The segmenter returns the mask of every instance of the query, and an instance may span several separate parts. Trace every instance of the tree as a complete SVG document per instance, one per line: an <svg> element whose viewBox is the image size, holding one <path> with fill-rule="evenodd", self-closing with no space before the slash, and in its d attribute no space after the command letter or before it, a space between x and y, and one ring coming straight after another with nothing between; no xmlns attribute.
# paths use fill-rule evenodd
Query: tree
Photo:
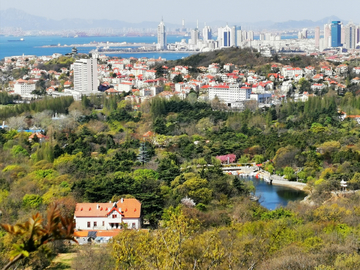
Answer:
<svg viewBox="0 0 360 270"><path fill-rule="evenodd" d="M182 76L183 75L179 74L177 75L173 78L173 82L176 83L183 82L184 81Z"/></svg>
<svg viewBox="0 0 360 270"><path fill-rule="evenodd" d="M144 142L143 141L140 145L138 157L137 156L138 161L142 163L143 166L144 164L145 163L149 161L148 152L146 148L146 143Z"/></svg>
<svg viewBox="0 0 360 270"><path fill-rule="evenodd" d="M35 214L24 223L17 224L13 226L8 224L0 224L1 227L10 234L20 238L20 244L14 244L10 256L10 262L3 267L3 270L9 269L13 265L23 259L29 257L31 253L36 252L39 248L48 243L58 240L69 240L77 242L73 235L75 225L72 217L63 217L60 212L59 207L55 204L52 204L48 209L46 225L43 218L40 213Z"/></svg>

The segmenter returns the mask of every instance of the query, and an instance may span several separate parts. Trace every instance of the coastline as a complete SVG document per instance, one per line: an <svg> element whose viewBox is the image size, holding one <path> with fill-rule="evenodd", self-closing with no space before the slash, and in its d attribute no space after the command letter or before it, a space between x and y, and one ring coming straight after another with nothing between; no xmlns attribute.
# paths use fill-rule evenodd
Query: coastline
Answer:
<svg viewBox="0 0 360 270"><path fill-rule="evenodd" d="M306 192L305 188L306 186L306 184L304 183L295 182L283 180L273 180L272 183L274 185L283 186L299 190Z"/></svg>

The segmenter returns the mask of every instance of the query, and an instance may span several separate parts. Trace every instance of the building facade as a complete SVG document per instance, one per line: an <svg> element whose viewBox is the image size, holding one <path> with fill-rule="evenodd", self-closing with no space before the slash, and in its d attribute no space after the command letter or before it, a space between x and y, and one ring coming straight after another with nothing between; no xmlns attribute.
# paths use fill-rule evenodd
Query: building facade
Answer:
<svg viewBox="0 0 360 270"><path fill-rule="evenodd" d="M356 47L357 42L357 38L356 34L357 30L356 26L353 24L351 23L346 26L345 27L345 38L344 47L348 49L355 49Z"/></svg>
<svg viewBox="0 0 360 270"><path fill-rule="evenodd" d="M333 21L331 25L331 47L340 47L342 45L341 42L341 26L340 21Z"/></svg>
<svg viewBox="0 0 360 270"><path fill-rule="evenodd" d="M218 30L218 39L220 48L229 47L231 46L232 42L231 40L232 34L231 35L232 29L227 25L226 27L220 28Z"/></svg>
<svg viewBox="0 0 360 270"><path fill-rule="evenodd" d="M75 62L73 67L74 69L74 90L84 92L94 91L98 91L98 87L97 64L97 59L81 59L76 61Z"/></svg>
<svg viewBox="0 0 360 270"><path fill-rule="evenodd" d="M320 45L320 27L316 27L315 30L315 45L318 49Z"/></svg>
<svg viewBox="0 0 360 270"><path fill-rule="evenodd" d="M324 27L324 45L323 43L324 48L327 48L331 46L331 24L325 24Z"/></svg>
<svg viewBox="0 0 360 270"><path fill-rule="evenodd" d="M210 27L209 26L205 26L203 29L203 40L206 42L210 41L212 38L212 31Z"/></svg>
<svg viewBox="0 0 360 270"><path fill-rule="evenodd" d="M158 26L157 33L157 49L160 50L165 50L167 45L166 36L166 30L165 25L163 21L163 19Z"/></svg>
<svg viewBox="0 0 360 270"><path fill-rule="evenodd" d="M14 93L22 96L32 94L30 93L36 89L36 86L34 82L30 82L25 80L19 79L19 81L18 79L14 85Z"/></svg>
<svg viewBox="0 0 360 270"><path fill-rule="evenodd" d="M218 85L210 87L208 91L209 99L209 100L213 100L217 97L220 101L228 104L230 103L247 100L250 99L250 95L252 90L248 87L240 87L239 84L233 84L229 85Z"/></svg>
<svg viewBox="0 0 360 270"><path fill-rule="evenodd" d="M132 198L130 199L122 199L117 202L111 203L77 203L74 215L75 223L75 230L102 230L121 229L124 223L130 229L141 229L141 203L137 200Z"/></svg>

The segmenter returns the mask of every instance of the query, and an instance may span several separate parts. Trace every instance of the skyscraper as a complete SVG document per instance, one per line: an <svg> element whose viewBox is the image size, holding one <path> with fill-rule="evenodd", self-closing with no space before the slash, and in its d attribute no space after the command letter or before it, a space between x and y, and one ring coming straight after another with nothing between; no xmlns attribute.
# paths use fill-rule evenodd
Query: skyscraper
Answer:
<svg viewBox="0 0 360 270"><path fill-rule="evenodd" d="M333 21L331 27L331 47L340 47L342 45L341 42L341 28L340 21Z"/></svg>
<svg viewBox="0 0 360 270"><path fill-rule="evenodd" d="M302 37L303 39L307 39L308 37L308 31L305 27L302 31Z"/></svg>
<svg viewBox="0 0 360 270"><path fill-rule="evenodd" d="M185 24L185 20L183 18L182 21L182 27L181 31L186 32Z"/></svg>
<svg viewBox="0 0 360 270"><path fill-rule="evenodd" d="M79 91L85 92L94 91L98 91L97 64L97 59L81 59L74 62L74 90Z"/></svg>
<svg viewBox="0 0 360 270"><path fill-rule="evenodd" d="M345 28L346 28L343 24L342 22L341 24L341 44L344 44L345 42Z"/></svg>
<svg viewBox="0 0 360 270"><path fill-rule="evenodd" d="M198 28L194 28L196 29L191 30L191 44L196 45L197 45L199 37L199 32Z"/></svg>
<svg viewBox="0 0 360 270"><path fill-rule="evenodd" d="M329 24L325 24L324 27L324 48L327 48L331 46L331 25Z"/></svg>
<svg viewBox="0 0 360 270"><path fill-rule="evenodd" d="M248 39L251 41L255 40L254 39L254 32L253 31L249 31L248 34Z"/></svg>
<svg viewBox="0 0 360 270"><path fill-rule="evenodd" d="M243 41L243 36L242 31L240 26L239 26L236 31L237 31L236 36L237 36L237 40L236 42L237 46L241 46L241 45Z"/></svg>
<svg viewBox="0 0 360 270"><path fill-rule="evenodd" d="M344 46L348 49L355 49L357 43L356 40L356 30L357 30L355 25L351 23L350 23L346 26L345 27L345 39Z"/></svg>
<svg viewBox="0 0 360 270"><path fill-rule="evenodd" d="M315 30L315 47L319 48L320 42L319 44L320 38L320 27L316 27Z"/></svg>
<svg viewBox="0 0 360 270"><path fill-rule="evenodd" d="M158 26L157 35L157 48L158 50L162 50L166 49L167 42L166 41L166 31L165 26L163 20L162 20Z"/></svg>
<svg viewBox="0 0 360 270"><path fill-rule="evenodd" d="M231 33L230 46L237 46L237 27L234 25L231 29Z"/></svg>
<svg viewBox="0 0 360 270"><path fill-rule="evenodd" d="M220 47L221 48L226 47L230 47L231 45L231 34L232 30L227 24L226 27L218 29L218 39Z"/></svg>
<svg viewBox="0 0 360 270"><path fill-rule="evenodd" d="M207 42L212 39L212 31L210 27L205 25L205 27L203 29L203 39L206 43Z"/></svg>

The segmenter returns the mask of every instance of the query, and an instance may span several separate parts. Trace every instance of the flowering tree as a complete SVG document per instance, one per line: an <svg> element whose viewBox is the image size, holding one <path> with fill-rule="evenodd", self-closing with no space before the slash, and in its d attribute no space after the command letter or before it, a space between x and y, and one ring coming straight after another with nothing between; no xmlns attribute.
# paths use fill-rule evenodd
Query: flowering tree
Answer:
<svg viewBox="0 0 360 270"><path fill-rule="evenodd" d="M229 160L229 163L234 163L236 159L236 155L234 154L227 154L229 155L216 156L217 159L220 160L221 163L227 163Z"/></svg>

